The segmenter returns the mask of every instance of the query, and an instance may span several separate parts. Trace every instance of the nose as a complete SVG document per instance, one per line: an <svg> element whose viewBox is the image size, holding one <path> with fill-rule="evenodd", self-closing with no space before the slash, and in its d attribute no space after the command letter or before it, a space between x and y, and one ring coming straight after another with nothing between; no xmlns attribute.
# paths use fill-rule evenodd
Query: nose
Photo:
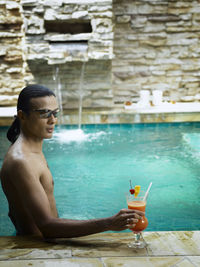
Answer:
<svg viewBox="0 0 200 267"><path fill-rule="evenodd" d="M48 122L52 123L50 124L55 124L57 122L57 118L52 114L54 113L52 113L48 120Z"/></svg>

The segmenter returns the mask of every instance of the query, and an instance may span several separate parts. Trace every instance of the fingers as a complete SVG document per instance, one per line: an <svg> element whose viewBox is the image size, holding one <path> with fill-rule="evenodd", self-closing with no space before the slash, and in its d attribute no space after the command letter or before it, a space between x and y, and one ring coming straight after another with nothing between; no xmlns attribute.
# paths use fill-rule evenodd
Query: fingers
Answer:
<svg viewBox="0 0 200 267"><path fill-rule="evenodd" d="M127 214L123 216L127 219L135 219L139 220L142 219L142 216L137 214L138 213L134 213L130 214Z"/></svg>
<svg viewBox="0 0 200 267"><path fill-rule="evenodd" d="M137 210L124 209L120 211L122 217L124 217L124 219L129 219L133 218L137 219L141 219L145 214L144 212L141 212Z"/></svg>
<svg viewBox="0 0 200 267"><path fill-rule="evenodd" d="M134 228L136 224L139 220L137 219L127 219L127 221L126 228L130 228L128 229Z"/></svg>
<svg viewBox="0 0 200 267"><path fill-rule="evenodd" d="M124 209L120 211L121 215L123 218L124 226L127 228L125 229L130 228L134 228L137 222L143 218L141 217L145 215L145 213L137 210Z"/></svg>
<svg viewBox="0 0 200 267"><path fill-rule="evenodd" d="M132 224L130 225L135 224L140 220L138 219L136 219L132 218L134 219L127 219L127 224Z"/></svg>
<svg viewBox="0 0 200 267"><path fill-rule="evenodd" d="M127 209L122 209L115 215L111 217L112 219L110 230L119 231L124 230L130 228L134 228L135 224L141 219L142 219L142 215L143 217L145 213L137 210Z"/></svg>
<svg viewBox="0 0 200 267"><path fill-rule="evenodd" d="M132 209L123 209L120 211L127 213L136 213L141 216L144 216L146 214L143 212L138 210Z"/></svg>

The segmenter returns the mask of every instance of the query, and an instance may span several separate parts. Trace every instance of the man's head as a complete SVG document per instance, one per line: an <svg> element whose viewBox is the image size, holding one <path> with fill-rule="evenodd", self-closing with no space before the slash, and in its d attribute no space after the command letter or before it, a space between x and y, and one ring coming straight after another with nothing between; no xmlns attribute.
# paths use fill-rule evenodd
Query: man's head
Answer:
<svg viewBox="0 0 200 267"><path fill-rule="evenodd" d="M34 135L36 130L41 131L43 128L44 124L48 125L55 124L55 121L51 121L56 118L58 109L55 97L55 93L46 87L39 85L29 85L23 89L20 93L18 98L17 107L17 115L13 123L7 132L7 136L8 140L14 143L18 137L20 133L20 129L23 128L27 131L31 131ZM48 139L48 135L43 137ZM51 127L49 127L49 132Z"/></svg>
<svg viewBox="0 0 200 267"><path fill-rule="evenodd" d="M27 114L29 114L30 110L32 109L32 105L31 100L34 98L49 96L55 96L54 92L52 91L48 88L44 86L35 84L36 85L29 85L22 90L19 95L17 105L17 111L21 110Z"/></svg>

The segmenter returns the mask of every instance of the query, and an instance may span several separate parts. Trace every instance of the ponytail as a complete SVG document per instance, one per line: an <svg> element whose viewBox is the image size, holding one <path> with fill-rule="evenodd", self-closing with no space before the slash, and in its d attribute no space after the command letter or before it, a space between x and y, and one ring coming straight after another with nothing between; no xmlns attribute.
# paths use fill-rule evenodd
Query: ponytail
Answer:
<svg viewBox="0 0 200 267"><path fill-rule="evenodd" d="M15 116L15 118L12 124L8 130L7 133L7 139L13 144L17 139L20 133L20 122L17 116Z"/></svg>

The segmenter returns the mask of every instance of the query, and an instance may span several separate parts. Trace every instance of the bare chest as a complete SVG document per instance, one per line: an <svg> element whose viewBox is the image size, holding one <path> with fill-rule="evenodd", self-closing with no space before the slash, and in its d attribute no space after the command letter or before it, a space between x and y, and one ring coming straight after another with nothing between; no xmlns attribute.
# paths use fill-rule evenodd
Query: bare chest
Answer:
<svg viewBox="0 0 200 267"><path fill-rule="evenodd" d="M46 165L41 169L40 176L40 182L42 185L44 189L47 194L48 195L53 193L54 185L53 178L51 173L47 165Z"/></svg>
<svg viewBox="0 0 200 267"><path fill-rule="evenodd" d="M46 194L49 201L49 202L51 209L52 215L55 215L53 216L58 217L54 195L54 184L53 180L52 175L47 165L43 170L41 175L40 176L40 182Z"/></svg>
<svg viewBox="0 0 200 267"><path fill-rule="evenodd" d="M33 157L32 159L32 163L34 167L34 171L36 172L36 178L37 176L44 190L49 197L53 192L54 185L53 178L47 163L45 158L42 156L40 157Z"/></svg>

